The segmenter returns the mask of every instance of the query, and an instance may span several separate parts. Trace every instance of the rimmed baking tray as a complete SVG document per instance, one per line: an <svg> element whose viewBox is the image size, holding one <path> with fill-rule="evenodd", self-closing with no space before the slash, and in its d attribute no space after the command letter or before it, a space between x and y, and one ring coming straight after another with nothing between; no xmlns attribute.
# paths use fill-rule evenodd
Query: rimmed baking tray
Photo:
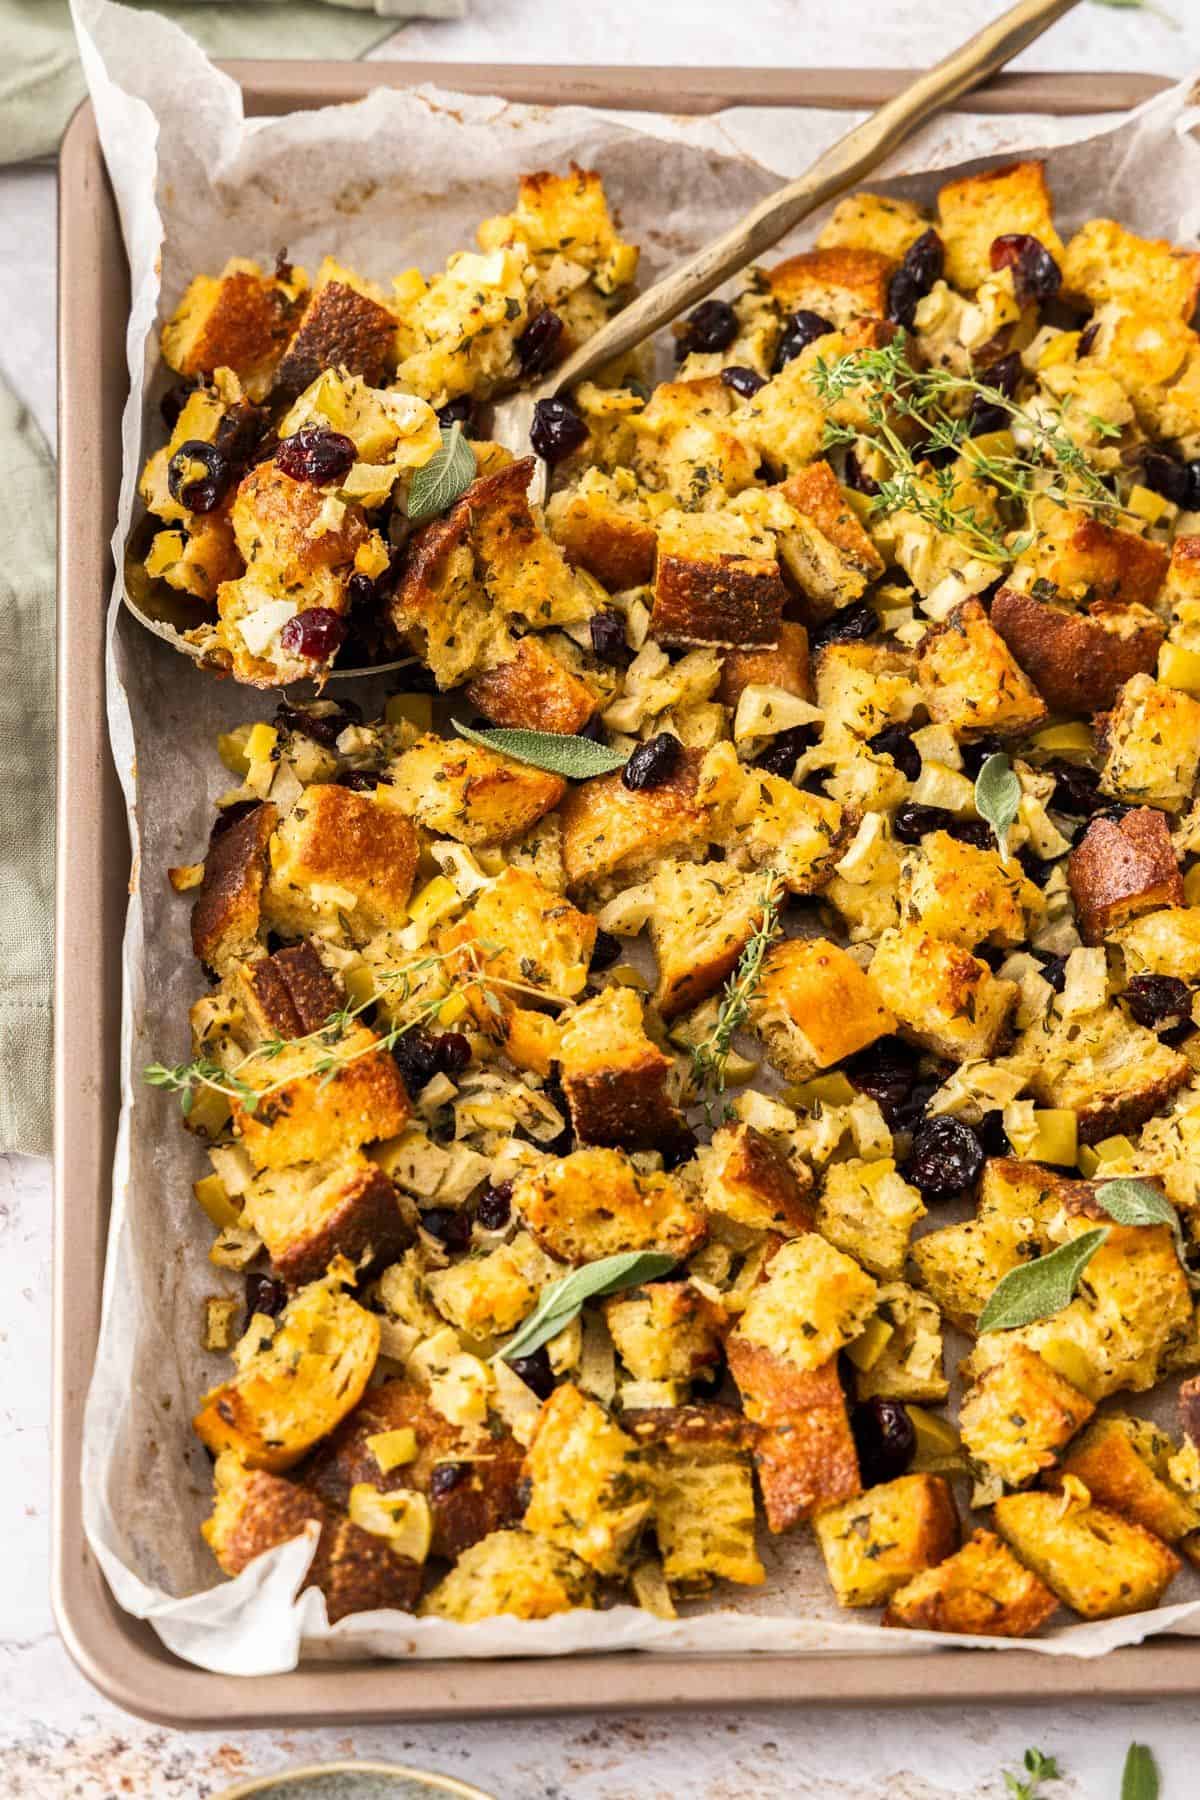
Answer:
<svg viewBox="0 0 1200 1800"><path fill-rule="evenodd" d="M829 1656L686 1656L621 1654L507 1661L319 1663L274 1676L235 1679L207 1673L172 1656L150 1628L117 1608L86 1541L81 1520L80 1453L83 1407L97 1339L119 1098L120 946L131 869L126 821L105 731L104 618L113 573L109 546L119 485L128 283L119 227L90 107L83 106L66 132L60 164L58 743L55 1106L55 1458L53 1603L65 1643L84 1674L119 1706L158 1722L204 1728L611 1709L853 1703L892 1704L1188 1694L1200 1690L1200 1641L1161 1638L1093 1660L960 1650ZM738 104L866 108L910 79L905 71L643 70L389 63L280 63L231 63L249 113L273 113L357 99L377 85L406 86L425 81L519 100L654 109L669 92L676 110L700 113ZM1084 113L1128 108L1168 85L1154 76L1048 74L1004 76L965 103L974 111Z"/></svg>

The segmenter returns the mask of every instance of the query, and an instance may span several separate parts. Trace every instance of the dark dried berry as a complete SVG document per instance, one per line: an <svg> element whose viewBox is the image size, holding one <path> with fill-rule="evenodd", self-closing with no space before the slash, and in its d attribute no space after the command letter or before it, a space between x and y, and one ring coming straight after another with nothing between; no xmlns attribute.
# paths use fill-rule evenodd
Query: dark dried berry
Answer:
<svg viewBox="0 0 1200 1800"><path fill-rule="evenodd" d="M469 395L462 395L450 400L437 410L437 417L440 425L448 429L452 428L454 424L459 424L468 436L473 435L474 418L473 413L473 401Z"/></svg>
<svg viewBox="0 0 1200 1800"><path fill-rule="evenodd" d="M722 382L743 398L752 398L766 383L766 378L750 367L743 365L731 365L722 369L720 377Z"/></svg>
<svg viewBox="0 0 1200 1800"><path fill-rule="evenodd" d="M1056 297L1061 286L1062 276L1058 263L1037 237L1026 233L1003 234L992 241L990 249L990 260L993 271L1009 267L1013 269L1015 293L1019 303L1024 304L1028 301L1046 301Z"/></svg>
<svg viewBox="0 0 1200 1800"><path fill-rule="evenodd" d="M476 1203L476 1219L481 1228L488 1231L501 1230L507 1225L511 1216L511 1200L513 1184L510 1180L486 1188Z"/></svg>
<svg viewBox="0 0 1200 1800"><path fill-rule="evenodd" d="M345 621L340 615L325 607L312 607L294 616L284 625L280 635L281 646L288 653L316 662L323 662L330 659L345 639L347 628Z"/></svg>
<svg viewBox="0 0 1200 1800"><path fill-rule="evenodd" d="M429 1496L431 1500L437 1501L457 1489L462 1483L470 1478L472 1471L472 1464L465 1462L449 1462L437 1464L431 1474L429 1484Z"/></svg>
<svg viewBox="0 0 1200 1800"><path fill-rule="evenodd" d="M391 777L375 770L354 770L338 776L338 785L354 792L372 792L381 785L391 785Z"/></svg>
<svg viewBox="0 0 1200 1800"><path fill-rule="evenodd" d="M708 299L696 306L683 323L683 328L676 340L675 352L676 362L682 362L691 353L718 353L728 348L736 338L738 330L738 319L733 307L727 302L717 299Z"/></svg>
<svg viewBox="0 0 1200 1800"><path fill-rule="evenodd" d="M1034 951L1042 965L1041 974L1055 993L1062 993L1065 985L1067 954Z"/></svg>
<svg viewBox="0 0 1200 1800"><path fill-rule="evenodd" d="M935 469L945 468L956 459L959 451L952 445L931 446L927 441L921 441L913 446L913 457L918 462L923 462Z"/></svg>
<svg viewBox="0 0 1200 1800"><path fill-rule="evenodd" d="M228 489L233 472L227 460L215 446L201 440L186 440L169 460L167 475L168 489L172 498L189 511L205 515L214 510ZM197 476L193 471L197 463L205 470L204 476Z"/></svg>
<svg viewBox="0 0 1200 1800"><path fill-rule="evenodd" d="M470 1218L463 1209L435 1207L422 1212L419 1217L422 1228L450 1250L464 1250L469 1246L471 1225Z"/></svg>
<svg viewBox="0 0 1200 1800"><path fill-rule="evenodd" d="M907 1180L918 1189L926 1201L939 1201L951 1198L973 1184L983 1169L984 1156L979 1137L973 1128L961 1120L950 1116L942 1116L926 1120L915 1129L909 1160L904 1171Z"/></svg>
<svg viewBox="0 0 1200 1800"><path fill-rule="evenodd" d="M438 1071L436 1048L431 1034L420 1025L412 1027L397 1038L392 1048L392 1054L410 1097L415 1097Z"/></svg>
<svg viewBox="0 0 1200 1800"><path fill-rule="evenodd" d="M292 436L281 441L276 452L276 465L292 479L320 486L342 481L353 465L357 454L353 440L344 434L314 425L305 425Z"/></svg>
<svg viewBox="0 0 1200 1800"><path fill-rule="evenodd" d="M1188 510L1200 510L1200 459L1193 459L1187 463L1189 478L1189 489L1186 503Z"/></svg>
<svg viewBox="0 0 1200 1800"><path fill-rule="evenodd" d="M598 743L606 743L606 737L603 723L599 715L594 715L580 730L577 734Z"/></svg>
<svg viewBox="0 0 1200 1800"><path fill-rule="evenodd" d="M917 305L942 275L944 264L944 246L938 233L930 227L909 247L899 268L891 278L888 291L888 317L905 328L912 328Z"/></svg>
<svg viewBox="0 0 1200 1800"><path fill-rule="evenodd" d="M977 739L961 746L961 755L964 773L973 781L977 778L985 761L991 756L1004 751L1004 741L998 737L990 734L986 734Z"/></svg>
<svg viewBox="0 0 1200 1800"><path fill-rule="evenodd" d="M878 483L865 473L855 451L851 449L846 452L844 467L844 480L848 486L871 497L876 496L879 492Z"/></svg>
<svg viewBox="0 0 1200 1800"><path fill-rule="evenodd" d="M544 1096L564 1120L564 1126L554 1139L539 1146L552 1155L563 1155L571 1150L574 1138L569 1105L557 1073L558 1065L553 1064L551 1078L545 1082L543 1090Z"/></svg>
<svg viewBox="0 0 1200 1800"><path fill-rule="evenodd" d="M897 809L893 819L893 835L897 841L907 844L917 844L925 834L935 831L947 831L955 821L957 816L943 808L912 802L903 802Z"/></svg>
<svg viewBox="0 0 1200 1800"><path fill-rule="evenodd" d="M898 771L911 781L918 780L922 767L922 759L919 751L912 740L912 727L894 724L886 727L868 740L868 748L877 754L890 756Z"/></svg>
<svg viewBox="0 0 1200 1800"><path fill-rule="evenodd" d="M851 1415L851 1426L857 1452L862 1483L865 1488L896 1479L908 1468L916 1449L916 1432L906 1408L898 1401L877 1397L854 1406Z"/></svg>
<svg viewBox="0 0 1200 1800"><path fill-rule="evenodd" d="M619 938L602 929L598 929L589 966L592 972L600 972L612 966L622 953L623 947Z"/></svg>
<svg viewBox="0 0 1200 1800"><path fill-rule="evenodd" d="M602 661L613 666L623 666L631 660L632 654L627 644L625 620L623 615L614 608L605 608L591 616L589 630L593 652Z"/></svg>
<svg viewBox="0 0 1200 1800"><path fill-rule="evenodd" d="M472 1053L470 1040L464 1033L451 1031L438 1034L433 1041L437 1072L450 1077L460 1074L469 1066Z"/></svg>
<svg viewBox="0 0 1200 1800"><path fill-rule="evenodd" d="M1011 414L1005 406L976 394L967 417L966 437L974 437L1007 428L1011 420ZM1011 352L982 371L980 378L983 383L997 390L1011 400L1015 398L1023 370L1019 353Z"/></svg>
<svg viewBox="0 0 1200 1800"><path fill-rule="evenodd" d="M560 358L564 331L563 319L553 309L547 307L535 316L516 340L515 348L523 375L530 376L544 373Z"/></svg>
<svg viewBox="0 0 1200 1800"><path fill-rule="evenodd" d="M378 592L375 581L370 577L360 572L355 572L349 578L347 586L347 595L352 609L373 606L378 598Z"/></svg>
<svg viewBox="0 0 1200 1800"><path fill-rule="evenodd" d="M724 1381L726 1366L723 1358L718 1355L718 1360L710 1367L695 1370L690 1377L692 1399L698 1401L710 1401L715 1399Z"/></svg>
<svg viewBox="0 0 1200 1800"><path fill-rule="evenodd" d="M1055 760L1045 764L1045 771L1053 776L1055 784L1050 803L1053 809L1071 816L1089 818L1107 804L1106 798L1099 793L1099 777L1096 771L1084 765Z"/></svg>
<svg viewBox="0 0 1200 1800"><path fill-rule="evenodd" d="M555 1381L546 1347L542 1346L527 1356L519 1356L511 1359L509 1365L513 1371L534 1393L541 1400L547 1400L554 1389Z"/></svg>
<svg viewBox="0 0 1200 1800"><path fill-rule="evenodd" d="M588 436L588 427L585 421L570 401L560 397L541 400L536 403L530 434L530 442L535 452L547 463L553 465L567 457L580 448Z"/></svg>
<svg viewBox="0 0 1200 1800"><path fill-rule="evenodd" d="M355 702L347 700L331 710L320 712L283 703L276 710L275 723L278 728L291 733L299 733L328 748L333 748L342 732L352 725L362 723L362 710Z"/></svg>
<svg viewBox="0 0 1200 1800"><path fill-rule="evenodd" d="M815 626L809 633L811 651L815 653L829 644L867 641L880 631L880 621L874 609L865 601L859 601L840 609L828 619Z"/></svg>
<svg viewBox="0 0 1200 1800"><path fill-rule="evenodd" d="M1028 846L1023 846L1016 853L1016 859L1027 878L1041 888L1045 885L1054 867L1054 860L1044 860Z"/></svg>
<svg viewBox="0 0 1200 1800"><path fill-rule="evenodd" d="M801 308L790 315L785 321L776 352L773 368L776 374L789 362L799 355L809 344L834 331L833 323L816 312Z"/></svg>
<svg viewBox="0 0 1200 1800"><path fill-rule="evenodd" d="M977 1130L986 1157L1007 1157L1013 1155L1013 1149L1003 1125L1003 1118L1001 1110L991 1110L985 1113Z"/></svg>
<svg viewBox="0 0 1200 1800"><path fill-rule="evenodd" d="M160 399L160 413L168 430L173 431L189 398L203 384L200 376L183 377L173 384Z"/></svg>
<svg viewBox="0 0 1200 1800"><path fill-rule="evenodd" d="M661 1151L664 1169L670 1171L682 1165L694 1155L698 1146L698 1139L695 1133L686 1127L657 1146Z"/></svg>
<svg viewBox="0 0 1200 1800"><path fill-rule="evenodd" d="M288 1296L286 1285L278 1279L256 1273L248 1273L244 1276L246 1309L243 1330L247 1328L254 1314L264 1314L271 1317L277 1317L286 1305Z"/></svg>
<svg viewBox="0 0 1200 1800"><path fill-rule="evenodd" d="M1127 984L1123 996L1133 1017L1140 1025L1156 1030L1191 1020L1191 996L1187 985L1179 978L1163 975L1141 974L1133 977Z"/></svg>
<svg viewBox="0 0 1200 1800"><path fill-rule="evenodd" d="M790 728L774 735L756 760L755 767L790 781L793 776L798 758L816 743L819 728L813 724Z"/></svg>
<svg viewBox="0 0 1200 1800"><path fill-rule="evenodd" d="M241 402L230 408L218 423L213 441L215 446L231 466L243 467L251 462L269 427L269 420L266 411L247 402Z"/></svg>
<svg viewBox="0 0 1200 1800"><path fill-rule="evenodd" d="M901 1110L905 1107L919 1077L919 1054L900 1038L887 1035L843 1062L842 1070L854 1088L875 1100L889 1125L896 1130Z"/></svg>
<svg viewBox="0 0 1200 1800"><path fill-rule="evenodd" d="M622 773L622 782L628 790L637 791L656 788L669 780L678 766L683 750L682 742L672 733L664 732L639 745L629 756Z"/></svg>
<svg viewBox="0 0 1200 1800"><path fill-rule="evenodd" d="M1185 507L1189 500L1191 485L1188 465L1166 452L1159 450L1145 450L1142 456L1142 480L1146 486L1178 506Z"/></svg>

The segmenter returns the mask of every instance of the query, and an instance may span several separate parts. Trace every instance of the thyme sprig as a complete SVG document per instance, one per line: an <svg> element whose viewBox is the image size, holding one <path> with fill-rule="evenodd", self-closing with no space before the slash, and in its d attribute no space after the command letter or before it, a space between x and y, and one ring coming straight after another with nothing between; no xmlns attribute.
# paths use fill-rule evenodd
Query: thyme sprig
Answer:
<svg viewBox="0 0 1200 1800"><path fill-rule="evenodd" d="M774 870L769 870L762 894L762 914L759 924L747 942L729 979L711 1031L690 1049L692 1082L698 1093L712 1096L724 1092L727 1065L736 1034L743 1029L749 1017L751 1005L760 987L763 963L768 950L781 933L782 880Z"/></svg>

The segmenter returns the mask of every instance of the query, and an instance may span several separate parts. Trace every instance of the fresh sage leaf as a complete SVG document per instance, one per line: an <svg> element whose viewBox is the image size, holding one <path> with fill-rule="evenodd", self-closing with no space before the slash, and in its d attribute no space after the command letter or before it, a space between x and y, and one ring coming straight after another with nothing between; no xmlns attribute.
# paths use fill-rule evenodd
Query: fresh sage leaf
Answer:
<svg viewBox="0 0 1200 1800"><path fill-rule="evenodd" d="M1082 1234L1036 1260L1013 1269L998 1282L980 1316L977 1329L979 1334L1020 1327L1053 1315L1068 1305L1074 1297L1082 1272L1108 1235L1108 1227L1099 1227Z"/></svg>
<svg viewBox="0 0 1200 1800"><path fill-rule="evenodd" d="M477 468L475 454L463 433L461 423L455 422L451 428L441 428L442 446L428 462L416 469L412 477L407 504L407 515L411 523L420 523L446 512L475 479Z"/></svg>
<svg viewBox="0 0 1200 1800"><path fill-rule="evenodd" d="M1194 1285L1199 1278L1194 1276L1186 1260L1184 1240L1179 1216L1174 1206L1158 1189L1146 1182L1130 1178L1117 1178L1100 1184L1095 1193L1096 1200L1116 1223L1128 1226L1167 1225L1171 1231L1180 1263L1190 1283Z"/></svg>
<svg viewBox="0 0 1200 1800"><path fill-rule="evenodd" d="M977 812L990 826L997 840L1002 859L1008 861L1007 837L1010 828L1017 816L1022 792L1019 780L1013 772L1007 756L1001 752L987 756L981 767L975 783L974 797Z"/></svg>
<svg viewBox="0 0 1200 1800"><path fill-rule="evenodd" d="M477 731L455 720L454 725L459 734L470 741L519 761L567 778L578 780L610 773L625 766L626 756L588 738L571 735L549 733L523 728L499 728Z"/></svg>
<svg viewBox="0 0 1200 1800"><path fill-rule="evenodd" d="M1160 1789L1160 1780L1154 1757L1149 1747L1134 1742L1130 1744L1123 1769L1120 1800L1158 1800Z"/></svg>
<svg viewBox="0 0 1200 1800"><path fill-rule="evenodd" d="M498 1354L506 1361L531 1354L555 1336L578 1315L587 1300L614 1293L665 1274L675 1265L677 1258L665 1252L633 1251L606 1257L578 1268L546 1288L533 1312Z"/></svg>

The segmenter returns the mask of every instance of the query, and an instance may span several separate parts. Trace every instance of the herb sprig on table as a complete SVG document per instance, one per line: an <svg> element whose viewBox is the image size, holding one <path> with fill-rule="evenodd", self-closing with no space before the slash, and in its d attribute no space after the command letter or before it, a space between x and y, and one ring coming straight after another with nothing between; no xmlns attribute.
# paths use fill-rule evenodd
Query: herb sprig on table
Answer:
<svg viewBox="0 0 1200 1800"><path fill-rule="evenodd" d="M1043 1800L1043 1782L1063 1780L1057 1759L1034 1747L1026 1748L1022 1759L1024 1774L1003 1770L1006 1792L1011 1800Z"/></svg>

